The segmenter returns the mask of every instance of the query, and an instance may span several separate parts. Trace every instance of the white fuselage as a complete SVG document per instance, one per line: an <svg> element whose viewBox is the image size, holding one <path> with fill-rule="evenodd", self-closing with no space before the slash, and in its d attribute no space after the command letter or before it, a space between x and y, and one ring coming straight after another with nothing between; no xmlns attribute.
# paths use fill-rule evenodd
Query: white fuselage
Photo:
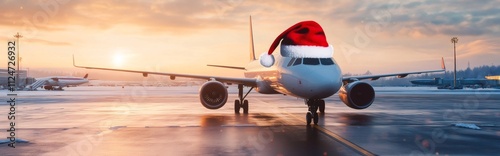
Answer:
<svg viewBox="0 0 500 156"><path fill-rule="evenodd" d="M327 65L323 65L320 63L316 65L309 64L305 64L302 58L283 57L279 54L275 54L276 62L272 67L266 68L261 65L258 60L251 62L246 68L245 77L250 78L257 78L257 92L266 94L279 93L293 96L305 99L322 99L330 96L336 93L342 86L342 77L340 68L333 58L327 58L332 60L334 64ZM302 60L300 64L293 65L298 58ZM313 59L320 59L318 58L310 58Z"/></svg>
<svg viewBox="0 0 500 156"><path fill-rule="evenodd" d="M63 87L80 85L89 82L88 79L80 77L76 77L60 76L57 76L53 77L48 77L44 78L47 79L47 83L43 86L56 86Z"/></svg>

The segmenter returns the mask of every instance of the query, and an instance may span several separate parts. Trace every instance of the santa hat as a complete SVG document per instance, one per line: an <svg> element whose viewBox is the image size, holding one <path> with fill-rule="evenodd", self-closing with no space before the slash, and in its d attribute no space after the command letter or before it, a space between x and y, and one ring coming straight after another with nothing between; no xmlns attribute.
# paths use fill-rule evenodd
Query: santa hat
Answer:
<svg viewBox="0 0 500 156"><path fill-rule="evenodd" d="M280 42L281 40L281 55L285 57L304 58L328 58L332 57L333 53L333 47L327 43L325 34L322 28L319 24L314 21L302 21L292 26L280 34L274 41L268 51L260 56L260 62L263 66L268 67L272 66L274 63L274 58L272 54Z"/></svg>

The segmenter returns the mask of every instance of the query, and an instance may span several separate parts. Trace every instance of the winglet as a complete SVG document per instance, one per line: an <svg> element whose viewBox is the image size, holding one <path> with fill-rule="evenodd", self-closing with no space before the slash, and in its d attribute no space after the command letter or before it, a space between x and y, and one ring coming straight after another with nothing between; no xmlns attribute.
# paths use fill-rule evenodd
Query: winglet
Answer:
<svg viewBox="0 0 500 156"><path fill-rule="evenodd" d="M442 56L441 67L443 70L447 70L446 69L444 61L444 58Z"/></svg>
<svg viewBox="0 0 500 156"><path fill-rule="evenodd" d="M250 59L251 61L256 60L254 49L253 33L252 22L252 18L250 15L249 19L250 29Z"/></svg>
<svg viewBox="0 0 500 156"><path fill-rule="evenodd" d="M88 73L82 78L87 79L88 77Z"/></svg>
<svg viewBox="0 0 500 156"><path fill-rule="evenodd" d="M73 56L73 66L75 67L82 68L86 68L89 69L87 67L83 67L76 65L75 60L74 53Z"/></svg>
<svg viewBox="0 0 500 156"><path fill-rule="evenodd" d="M75 61L74 54L72 55L73 59L73 66L76 67L78 66L75 65Z"/></svg>

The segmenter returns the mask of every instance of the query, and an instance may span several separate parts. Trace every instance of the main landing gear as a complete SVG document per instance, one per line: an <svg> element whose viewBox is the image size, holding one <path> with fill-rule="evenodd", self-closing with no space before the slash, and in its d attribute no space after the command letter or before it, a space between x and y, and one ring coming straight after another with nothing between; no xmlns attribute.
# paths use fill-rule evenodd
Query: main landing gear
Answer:
<svg viewBox="0 0 500 156"><path fill-rule="evenodd" d="M49 86L43 86L41 87L47 90L58 90L62 91L63 89L63 87L59 87Z"/></svg>
<svg viewBox="0 0 500 156"><path fill-rule="evenodd" d="M249 107L247 106L249 105L248 100L245 100L246 97L251 91L254 87L251 87L249 91L244 95L243 94L243 86L242 84L238 84L238 98L240 99L236 99L234 103L234 109L236 114L239 114L240 112L240 108L243 109L243 113L246 114L248 114Z"/></svg>
<svg viewBox="0 0 500 156"><path fill-rule="evenodd" d="M325 102L324 100L314 99L309 99L304 101L306 102L306 105L308 105L308 111L306 115L306 119L307 125L310 125L312 121L315 124L317 124L319 120L318 110L318 108L320 113L324 113L325 111Z"/></svg>

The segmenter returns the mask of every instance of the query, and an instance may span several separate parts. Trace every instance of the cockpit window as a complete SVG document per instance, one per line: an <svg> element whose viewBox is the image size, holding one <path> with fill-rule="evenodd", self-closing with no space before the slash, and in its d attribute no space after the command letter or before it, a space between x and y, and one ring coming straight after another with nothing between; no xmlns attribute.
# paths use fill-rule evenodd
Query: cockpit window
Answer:
<svg viewBox="0 0 500 156"><path fill-rule="evenodd" d="M302 64L302 58L297 58L294 63L293 66Z"/></svg>
<svg viewBox="0 0 500 156"><path fill-rule="evenodd" d="M291 66L295 61L297 58L292 58L288 64L287 66Z"/></svg>
<svg viewBox="0 0 500 156"><path fill-rule="evenodd" d="M303 61L305 65L319 65L320 63L320 62L318 58L304 58Z"/></svg>
<svg viewBox="0 0 500 156"><path fill-rule="evenodd" d="M333 65L334 63L332 59L330 58L320 58L321 64L324 65Z"/></svg>
<svg viewBox="0 0 500 156"><path fill-rule="evenodd" d="M294 66L299 65L303 63L305 65L333 65L336 63L331 59L333 58L292 58L288 64L286 65L289 66Z"/></svg>

